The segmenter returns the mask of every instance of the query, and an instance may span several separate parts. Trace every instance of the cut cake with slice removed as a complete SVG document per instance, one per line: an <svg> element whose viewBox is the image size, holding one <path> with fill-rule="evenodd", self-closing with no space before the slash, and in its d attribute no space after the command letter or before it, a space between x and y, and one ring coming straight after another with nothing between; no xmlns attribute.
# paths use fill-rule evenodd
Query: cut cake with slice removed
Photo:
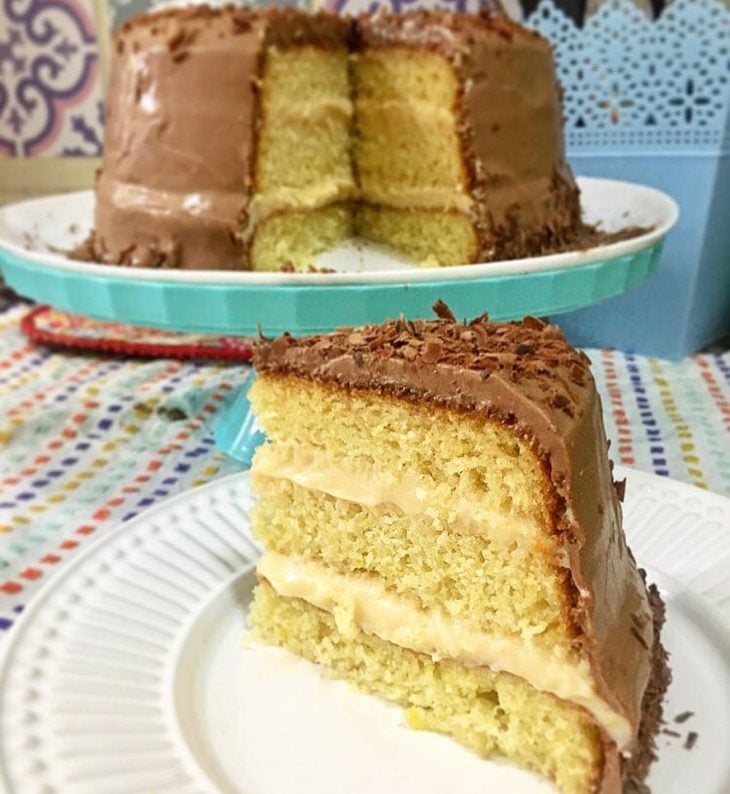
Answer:
<svg viewBox="0 0 730 794"><path fill-rule="evenodd" d="M419 11L400 14L367 14L356 19L275 6L253 9L197 6L159 9L126 22L114 35L102 166L96 182L95 231L74 256L133 267L245 270L309 270L317 255L342 243L354 232L421 262L443 266L535 255L585 243L578 189L565 159L559 94L550 47L546 40L497 13L469 14Z"/></svg>
<svg viewBox="0 0 730 794"><path fill-rule="evenodd" d="M520 323L495 324L483 317L461 325L441 303L438 321L399 321L300 339L261 340L254 355L259 377L249 394L258 420L270 440L256 452L251 478L258 502L252 517L254 533L265 545L251 617L254 639L282 646L330 669L334 675L404 706L408 725L449 734L486 757L503 756L548 778L569 794L614 794L646 777L669 674L659 636L664 609L654 588L648 590L623 537L619 499L611 474L599 399L585 356L569 346L559 330L531 317Z"/></svg>

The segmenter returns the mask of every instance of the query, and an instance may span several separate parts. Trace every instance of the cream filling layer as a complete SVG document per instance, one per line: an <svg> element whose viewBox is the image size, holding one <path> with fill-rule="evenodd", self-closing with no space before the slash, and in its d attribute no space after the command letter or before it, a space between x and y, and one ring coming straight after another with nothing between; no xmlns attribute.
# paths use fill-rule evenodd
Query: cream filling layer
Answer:
<svg viewBox="0 0 730 794"><path fill-rule="evenodd" d="M428 127L441 126L440 133L446 132L451 134L456 142L456 128L458 120L453 110L431 101L415 100L411 99L407 102L397 99L374 99L357 97L354 103L355 112L364 118L381 120L389 116L399 119L418 127Z"/></svg>
<svg viewBox="0 0 730 794"><path fill-rule="evenodd" d="M381 205L391 208L400 209L447 210L469 215L473 207L473 203L469 195L457 184L453 188L403 185L393 184L385 188L380 185L371 185L367 175L363 175L360 195L363 200L374 205Z"/></svg>
<svg viewBox="0 0 730 794"><path fill-rule="evenodd" d="M354 110L353 102L347 97L335 97L314 102L297 102L292 104L289 97L283 99L268 97L264 104L264 130L267 123L308 122L321 121L321 117L329 115L339 116L346 119L352 117ZM273 120L271 116L277 116Z"/></svg>
<svg viewBox="0 0 730 794"><path fill-rule="evenodd" d="M390 593L376 578L360 575L342 575L313 560L267 552L258 560L257 571L282 596L302 599L332 614L339 630L345 637L352 637L360 630L401 647L430 656L435 660L448 659L474 666L485 666L496 672L505 672L521 678L535 688L582 707L589 711L621 749L631 740L631 727L625 717L617 712L597 693L588 662L568 655L566 651L545 649L526 639L476 631L440 610L421 610L401 597Z"/></svg>
<svg viewBox="0 0 730 794"><path fill-rule="evenodd" d="M350 468L345 461L337 460L309 448L283 443L270 443L258 448L251 469L253 477L261 476L288 480L302 487L317 491L373 509L380 506L393 505L407 515L423 514L459 525L474 532L488 533L490 540L502 544L530 542L544 535L544 531L536 520L498 510L473 496L459 492L447 483L424 483L415 473L409 472L397 477L391 472L377 466ZM445 513L444 504L449 506Z"/></svg>
<svg viewBox="0 0 730 794"><path fill-rule="evenodd" d="M249 217L253 222L257 222L275 213L285 211L309 211L326 207L332 204L352 200L357 197L357 188L350 177L337 178L333 177L304 188L282 187L272 188L253 196L248 209Z"/></svg>

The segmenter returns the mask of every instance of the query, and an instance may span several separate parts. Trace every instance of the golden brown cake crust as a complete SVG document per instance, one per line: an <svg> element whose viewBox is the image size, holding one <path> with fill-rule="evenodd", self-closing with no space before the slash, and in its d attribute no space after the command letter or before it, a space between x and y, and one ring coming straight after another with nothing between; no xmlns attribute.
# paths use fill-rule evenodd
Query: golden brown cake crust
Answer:
<svg viewBox="0 0 730 794"><path fill-rule="evenodd" d="M631 725L631 734L620 749L606 737L604 773L596 791L613 794L621 790L623 774L620 751L642 753L654 728L645 697L659 701L661 685L649 683L658 677L658 638L645 584L625 543L618 496L609 467L600 403L585 355L571 348L558 329L532 317L518 323L490 323L485 316L462 325L443 304L438 306L440 321L396 321L296 340L287 334L276 340L260 340L254 355L257 369L264 377L290 375L328 383L340 388L370 391L475 414L500 422L533 445L554 486L553 532L565 554L566 586L572 605L570 618L576 629L576 642L590 662L599 692Z"/></svg>

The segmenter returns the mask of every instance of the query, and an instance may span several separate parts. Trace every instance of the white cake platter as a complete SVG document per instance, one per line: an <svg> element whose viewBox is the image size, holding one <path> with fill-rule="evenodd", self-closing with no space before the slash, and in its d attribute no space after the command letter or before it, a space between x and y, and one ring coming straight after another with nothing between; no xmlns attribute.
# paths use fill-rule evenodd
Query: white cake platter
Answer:
<svg viewBox="0 0 730 794"><path fill-rule="evenodd" d="M320 669L279 649L244 645L245 624L258 548L249 535L248 512L252 501L247 474L229 477L171 499L109 533L60 570L38 594L0 648L0 790L7 794L214 794L383 794L442 794L445 790L472 794L548 794L554 787L511 765L482 760L444 736L407 729L401 709L327 678ZM673 679L665 704L666 732L658 736L658 757L648 780L654 794L726 794L730 789L730 647L727 621L730 617L730 500L677 482L617 467L617 476L627 478L626 531L637 558L660 587L668 609L664 640L670 653ZM692 749L687 748L689 734L697 735Z"/></svg>
<svg viewBox="0 0 730 794"><path fill-rule="evenodd" d="M94 195L89 191L51 196L0 207L0 267L8 284L21 294L56 307L104 319L183 331L248 334L260 323L266 331L319 332L341 325L377 322L402 313L409 317L429 317L431 304L439 298L449 301L458 316L469 317L489 310L494 319L517 318L529 313L543 315L568 311L611 297L641 284L656 268L663 240L678 218L677 204L667 195L648 187L610 180L579 178L585 220L609 233L633 226L649 230L635 237L587 249L525 259L441 268L425 268L357 239L318 257L316 266L336 272L294 273L130 268L75 261L66 254L87 237L93 222Z"/></svg>

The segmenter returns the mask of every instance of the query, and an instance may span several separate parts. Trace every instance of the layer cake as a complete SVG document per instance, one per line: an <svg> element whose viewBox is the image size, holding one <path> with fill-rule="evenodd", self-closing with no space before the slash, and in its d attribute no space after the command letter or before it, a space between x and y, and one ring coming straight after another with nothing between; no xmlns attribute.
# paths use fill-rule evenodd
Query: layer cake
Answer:
<svg viewBox="0 0 730 794"><path fill-rule="evenodd" d="M286 648L328 668L336 676L402 705L409 726L446 733L486 757L503 756L546 777L568 794L615 794L646 777L669 674L659 636L664 610L655 588L647 588L626 543L621 524L620 487L613 482L599 400L586 357L569 346L558 329L533 318L510 324L491 323L484 317L462 325L440 304L438 321L399 321L300 339L261 340L254 357L259 378L249 394L259 422L270 440L256 452L251 477L258 502L252 517L254 533L265 546L251 618L254 638Z"/></svg>
<svg viewBox="0 0 730 794"><path fill-rule="evenodd" d="M559 96L549 44L496 12L477 15L425 11L364 16L354 20L287 9L250 10L204 6L148 13L124 25L116 34L108 99L103 164L96 185L95 233L78 256L128 266L273 270L310 268L314 257L356 233L428 265L449 265L536 254L567 245L581 229L578 191L564 157Z"/></svg>

